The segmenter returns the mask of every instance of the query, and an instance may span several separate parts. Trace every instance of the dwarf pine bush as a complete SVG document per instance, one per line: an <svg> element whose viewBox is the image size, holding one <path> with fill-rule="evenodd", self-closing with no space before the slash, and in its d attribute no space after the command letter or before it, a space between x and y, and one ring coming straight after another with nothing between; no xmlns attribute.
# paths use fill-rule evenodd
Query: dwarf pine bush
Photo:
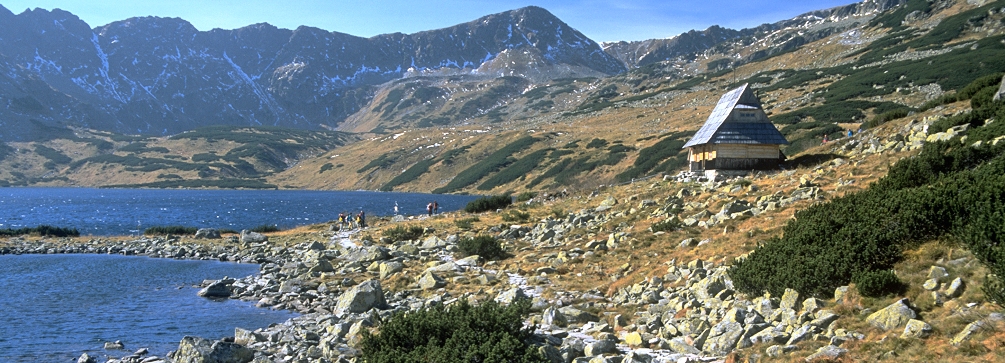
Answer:
<svg viewBox="0 0 1005 363"><path fill-rule="evenodd" d="M483 362L548 363L528 341L533 334L534 326L524 327L523 320L530 312L530 299L519 299L506 307L492 300L473 306L465 299L446 307L440 305L413 312L397 313L380 326L377 335L364 330L361 343L362 361L369 363Z"/></svg>
<svg viewBox="0 0 1005 363"><path fill-rule="evenodd" d="M746 259L733 265L730 274L738 291L756 295L767 291L780 296L787 287L804 294L826 297L831 295L836 287L858 280L870 293L883 294L888 293L893 280L877 272L888 270L903 258L902 251L930 239L947 237L959 242L988 267L990 273L984 287L985 295L994 302L1005 305L1005 283L1000 278L1005 275L1005 246L1000 242L1005 235L1005 142L994 145L993 140L1005 135L1005 101L987 103L969 113L948 118L931 125L931 129L940 131L952 126L970 124L970 129L965 144L958 137L948 141L926 144L917 156L901 160L891 168L888 174L864 191L835 198L827 203L815 205L796 213L796 218L784 226L782 236L765 241Z"/></svg>

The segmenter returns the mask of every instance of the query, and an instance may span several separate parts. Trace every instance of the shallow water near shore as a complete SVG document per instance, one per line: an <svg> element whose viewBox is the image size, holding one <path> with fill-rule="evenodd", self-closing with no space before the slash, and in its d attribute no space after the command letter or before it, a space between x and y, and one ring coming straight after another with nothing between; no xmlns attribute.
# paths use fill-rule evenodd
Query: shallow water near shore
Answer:
<svg viewBox="0 0 1005 363"><path fill-rule="evenodd" d="M263 225L278 225L281 229L336 220L340 212L358 213L362 209L369 216L393 216L395 203L399 205L399 213L407 215L426 214L426 204L437 200L441 212L459 210L479 196L354 191L248 190L115 189L69 188L0 188L0 229L11 228L33 227L44 224L67 228L76 228L84 235L106 236L117 235L138 235L148 227L178 225L202 228L249 229Z"/></svg>
<svg viewBox="0 0 1005 363"><path fill-rule="evenodd" d="M71 362L84 352L94 356L123 357L143 347L150 349L150 354L163 357L177 346L183 336L192 335L215 339L233 335L235 326L252 330L285 321L296 315L289 312L254 307L254 302L234 300L211 300L196 296L198 288L193 286L207 279L218 279L228 276L237 278L257 274L259 265L201 261L158 259L145 257L110 255L2 255L0 259L0 350L0 362ZM127 349L119 351L104 351L103 342L121 340Z"/></svg>

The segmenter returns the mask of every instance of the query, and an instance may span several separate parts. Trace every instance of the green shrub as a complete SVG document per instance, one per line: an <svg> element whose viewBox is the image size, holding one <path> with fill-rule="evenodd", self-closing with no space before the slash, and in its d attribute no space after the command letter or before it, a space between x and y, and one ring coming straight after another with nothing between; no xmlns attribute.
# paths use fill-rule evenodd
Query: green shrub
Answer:
<svg viewBox="0 0 1005 363"><path fill-rule="evenodd" d="M505 146L464 170L457 174L446 186L432 190L435 194L451 192L468 186L475 183L489 174L517 161L511 157L513 154L526 149L539 139L527 136L515 141Z"/></svg>
<svg viewBox="0 0 1005 363"><path fill-rule="evenodd" d="M519 193L515 198L517 203L518 202L523 202L528 201L537 196L536 192L527 191Z"/></svg>
<svg viewBox="0 0 1005 363"><path fill-rule="evenodd" d="M864 123L862 128L872 128L883 124L890 121L901 118L906 117L910 114L911 110L904 108L885 112Z"/></svg>
<svg viewBox="0 0 1005 363"><path fill-rule="evenodd" d="M406 227L402 226L396 226L385 230L382 233L383 236L389 238L393 242L415 240L420 239L424 231L423 227L413 226Z"/></svg>
<svg viewBox="0 0 1005 363"><path fill-rule="evenodd" d="M548 363L547 359L540 355L535 346L528 344L536 326L525 327L523 321L530 314L530 299L519 299L506 307L492 300L473 306L464 299L447 307L438 305L413 312L397 313L379 327L379 333L373 335L367 330L363 330L361 343L362 361L369 363L481 362Z"/></svg>
<svg viewBox="0 0 1005 363"><path fill-rule="evenodd" d="M319 171L319 174L323 173L326 171L332 170L334 167L334 165L330 163L324 163L326 164L322 165Z"/></svg>
<svg viewBox="0 0 1005 363"><path fill-rule="evenodd" d="M683 166L686 162L686 152L682 152L682 147L686 142L686 138L691 136L692 133L679 132L668 135L657 143L649 147L641 149L638 156L631 167L616 176L617 180L623 182L629 181L635 178L643 177L654 171L659 172L669 172L668 168L676 169L677 165ZM672 160L675 162L666 163Z"/></svg>
<svg viewBox="0 0 1005 363"><path fill-rule="evenodd" d="M542 149L531 153L501 170L477 187L478 190L489 190L526 176L530 172L537 168L552 149Z"/></svg>
<svg viewBox="0 0 1005 363"><path fill-rule="evenodd" d="M0 236L8 236L8 237L28 235L59 237L76 237L81 235L76 228L70 228L56 227L48 225L40 225L35 227L29 227L14 229L8 228L0 229Z"/></svg>
<svg viewBox="0 0 1005 363"><path fill-rule="evenodd" d="M494 260L506 258L506 254L499 241L495 238L490 236L481 235L472 238L468 237L460 239L457 244L462 254L468 256L477 255L487 260Z"/></svg>
<svg viewBox="0 0 1005 363"><path fill-rule="evenodd" d="M379 189L382 191L392 191L394 187L415 180L421 175L426 173L431 166L435 164L438 160L434 158L422 160L414 164L403 172L388 182Z"/></svg>
<svg viewBox="0 0 1005 363"><path fill-rule="evenodd" d="M48 159L57 164L67 164L72 162L72 159L59 151L42 145L35 145L35 152L40 155L47 159Z"/></svg>
<svg viewBox="0 0 1005 363"><path fill-rule="evenodd" d="M658 232L662 231L665 232L674 231L682 228L683 224L679 221L673 218L652 224L650 228L652 232Z"/></svg>
<svg viewBox="0 0 1005 363"><path fill-rule="evenodd" d="M506 222L515 222L522 223L528 221L530 218L530 213L522 212L518 210L513 210L502 214L502 220Z"/></svg>
<svg viewBox="0 0 1005 363"><path fill-rule="evenodd" d="M194 227L189 227L176 225L174 226L156 226L150 227L144 230L143 234L146 235L193 235L197 232L198 228Z"/></svg>
<svg viewBox="0 0 1005 363"><path fill-rule="evenodd" d="M465 211L469 213L478 213L506 208L512 204L512 198L508 195L497 195L495 196L482 197L468 203L465 208Z"/></svg>
<svg viewBox="0 0 1005 363"><path fill-rule="evenodd" d="M902 251L925 241L949 235L960 241L989 269L991 276L984 288L988 297L994 300L1005 296L999 276L1005 275L1005 247L998 242L1005 233L1005 144L991 145L987 142L1005 135L1005 123L997 122L985 125L986 118L1005 119L1005 104L991 103L967 113L944 119L933 125L936 131L953 125L970 124L967 143L983 142L981 147L960 147L959 137L943 142L927 143L917 156L900 160L890 168L888 174L864 191L835 198L828 203L815 205L801 211L783 227L782 235L760 244L748 258L733 265L729 273L737 289L748 294L772 293L781 294L787 287L812 296L829 296L835 288L872 272L887 270L903 258Z"/></svg>
<svg viewBox="0 0 1005 363"><path fill-rule="evenodd" d="M880 271L870 271L864 272L854 277L853 280L860 295L867 297L881 297L889 295L895 295L901 293L904 289L904 285L892 270L882 270Z"/></svg>
<svg viewBox="0 0 1005 363"><path fill-rule="evenodd" d="M278 232L282 230L277 225L267 224L263 224L250 229L251 232L261 233L265 233Z"/></svg>
<svg viewBox="0 0 1005 363"><path fill-rule="evenodd" d="M587 149L596 148L602 148L607 146L608 145L608 141L603 139L595 138L589 142L586 146Z"/></svg>

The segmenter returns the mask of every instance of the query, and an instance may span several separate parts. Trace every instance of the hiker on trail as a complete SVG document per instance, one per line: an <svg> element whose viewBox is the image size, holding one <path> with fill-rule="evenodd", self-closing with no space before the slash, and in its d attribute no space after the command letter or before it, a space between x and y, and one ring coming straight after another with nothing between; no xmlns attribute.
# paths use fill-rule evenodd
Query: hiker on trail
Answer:
<svg viewBox="0 0 1005 363"><path fill-rule="evenodd" d="M365 219L365 215L364 211L361 210L357 216L357 222L358 228L365 228L366 226Z"/></svg>
<svg viewBox="0 0 1005 363"><path fill-rule="evenodd" d="M428 216L432 216L433 210L433 205L432 203L428 203L427 206L427 214Z"/></svg>
<svg viewBox="0 0 1005 363"><path fill-rule="evenodd" d="M849 129L847 132L847 137L849 138L853 137L853 131Z"/></svg>
<svg viewBox="0 0 1005 363"><path fill-rule="evenodd" d="M437 201L433 201L432 205L433 213L434 214L438 214L438 203Z"/></svg>
<svg viewBox="0 0 1005 363"><path fill-rule="evenodd" d="M344 213L340 213L338 217L337 224L338 222L339 231L342 231L344 228L345 220L346 218Z"/></svg>
<svg viewBox="0 0 1005 363"><path fill-rule="evenodd" d="M399 209L398 204L399 203L395 202L394 209L394 215L398 215L399 213Z"/></svg>
<svg viewBox="0 0 1005 363"><path fill-rule="evenodd" d="M823 142L825 145L828 141L828 136L826 133L823 137Z"/></svg>

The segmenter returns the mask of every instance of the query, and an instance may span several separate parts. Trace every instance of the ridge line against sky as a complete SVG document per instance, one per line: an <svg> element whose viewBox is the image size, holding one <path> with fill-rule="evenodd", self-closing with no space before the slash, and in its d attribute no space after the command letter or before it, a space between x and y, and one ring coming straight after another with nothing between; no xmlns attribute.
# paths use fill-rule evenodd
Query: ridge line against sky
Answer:
<svg viewBox="0 0 1005 363"><path fill-rule="evenodd" d="M702 30L714 25L735 29L749 28L792 18L803 13L856 3L851 0L711 0L705 1L653 0L541 0L534 2L507 0L487 0L481 1L459 0L432 1L418 0L373 0L369 1L307 0L272 1L268 0L222 0L216 1L176 0L148 1L103 0L0 0L0 4L15 14L34 8L50 10L57 8L73 13L94 28L113 22L141 16L176 17L186 20L203 32L214 28L233 29L257 23L268 23L281 28L294 29L302 25L363 37L399 32L408 34L447 27L471 21L484 16L533 5L544 8L571 26L597 42L632 41L672 37L691 30Z"/></svg>

